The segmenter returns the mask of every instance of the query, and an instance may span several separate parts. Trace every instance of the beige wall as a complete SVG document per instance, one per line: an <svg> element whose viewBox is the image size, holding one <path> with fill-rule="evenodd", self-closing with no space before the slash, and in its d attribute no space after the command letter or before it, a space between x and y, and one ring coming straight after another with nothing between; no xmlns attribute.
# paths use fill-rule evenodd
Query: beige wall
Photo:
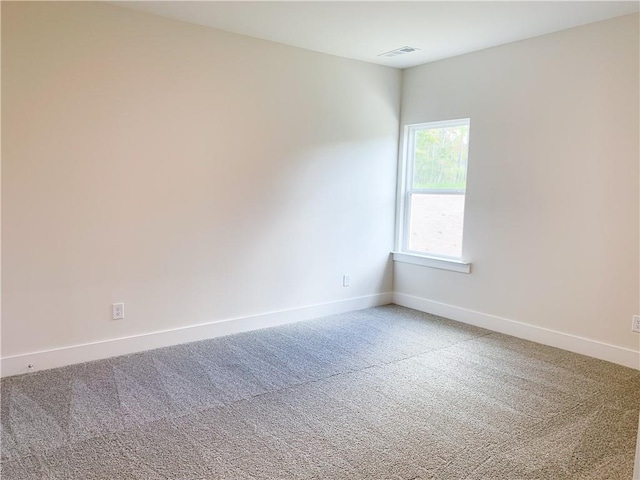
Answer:
<svg viewBox="0 0 640 480"><path fill-rule="evenodd" d="M392 250L400 83L400 71L185 24L100 3L2 3L2 278L2 355L6 356L368 295L392 290L388 252ZM126 320L113 322L110 309L113 302L125 302ZM342 273L351 274L351 288L342 288Z"/></svg>
<svg viewBox="0 0 640 480"><path fill-rule="evenodd" d="M394 266L394 291L636 350L640 340L630 329L632 314L639 314L639 136L638 15L631 15L477 52L405 70L403 82L402 124L471 117L471 130L463 255L473 263L473 272L469 275L399 263Z"/></svg>

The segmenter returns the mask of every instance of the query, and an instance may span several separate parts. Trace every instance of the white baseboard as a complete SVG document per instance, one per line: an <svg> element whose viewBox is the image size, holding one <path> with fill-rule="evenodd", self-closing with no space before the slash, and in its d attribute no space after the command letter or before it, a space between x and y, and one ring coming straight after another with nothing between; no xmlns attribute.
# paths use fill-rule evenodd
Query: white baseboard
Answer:
<svg viewBox="0 0 640 480"><path fill-rule="evenodd" d="M315 305L272 312L251 316L221 320L207 323L138 335L95 342L12 356L2 358L0 373L3 378L29 372L54 368L174 345L290 323L392 303L393 293L388 292ZM32 370L27 367L33 365Z"/></svg>
<svg viewBox="0 0 640 480"><path fill-rule="evenodd" d="M179 344L280 325L392 303L524 339L604 360L640 370L640 352L508 319L405 294L388 292L316 305L284 310L251 316L228 319L190 326L138 335L107 340L6 357L1 359L0 376L4 377L91 361ZM31 370L27 365L34 365Z"/></svg>
<svg viewBox="0 0 640 480"><path fill-rule="evenodd" d="M640 370L640 352L553 330L504 318L409 295L393 292L393 303L417 310L447 318L527 340L596 358Z"/></svg>

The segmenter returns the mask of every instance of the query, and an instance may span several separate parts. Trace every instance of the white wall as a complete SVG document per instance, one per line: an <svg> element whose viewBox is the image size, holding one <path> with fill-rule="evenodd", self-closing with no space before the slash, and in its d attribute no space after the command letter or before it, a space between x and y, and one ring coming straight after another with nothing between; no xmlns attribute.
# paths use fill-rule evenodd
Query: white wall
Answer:
<svg viewBox="0 0 640 480"><path fill-rule="evenodd" d="M372 298L393 288L400 295L413 296L587 338L638 351L640 338L630 332L631 315L639 313L638 16L627 16L405 70L402 124L471 116L472 126L464 254L474 265L470 275L404 264L389 265L388 252L392 249L397 142L401 76L398 71L208 29L98 3L2 3L2 244L2 358L58 348L315 305L356 305L348 299ZM126 320L110 320L111 302L126 302ZM341 287L341 274L351 273L352 287ZM63 361L79 360L95 346ZM101 354L117 353L107 343ZM259 327L262 316L249 323Z"/></svg>
<svg viewBox="0 0 640 480"><path fill-rule="evenodd" d="M2 3L2 234L2 352L4 357L231 318L379 294L392 289L392 269L387 255L392 248L401 72L394 70L160 18L100 3ZM110 309L113 302L125 302L126 320L113 322ZM351 274L351 288L342 288L342 273Z"/></svg>
<svg viewBox="0 0 640 480"><path fill-rule="evenodd" d="M633 350L639 350L640 337L630 331L632 314L639 314L639 136L638 15L630 15L441 61L405 70L403 81L402 124L471 117L471 129L463 256L474 264L470 275L399 263L394 265L394 288L396 292L529 324Z"/></svg>

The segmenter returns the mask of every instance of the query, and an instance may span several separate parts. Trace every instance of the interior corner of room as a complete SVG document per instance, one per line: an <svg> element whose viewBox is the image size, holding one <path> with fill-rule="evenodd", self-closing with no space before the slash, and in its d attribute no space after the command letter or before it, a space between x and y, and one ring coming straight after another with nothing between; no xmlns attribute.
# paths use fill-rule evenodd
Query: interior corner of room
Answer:
<svg viewBox="0 0 640 480"><path fill-rule="evenodd" d="M461 471L484 478L525 478L517 472L561 478L607 478L633 470L640 480L640 439L634 444L640 369L640 168L639 21L638 2L1 2L1 149L1 280L2 474L12 478L110 478L288 478L455 478Z"/></svg>
<svg viewBox="0 0 640 480"><path fill-rule="evenodd" d="M637 368L640 337L630 329L631 316L639 314L638 17L634 13L410 67L386 66L335 56L138 12L115 4L2 2L2 361L5 375L78 362L391 302ZM405 126L454 119L471 119L461 259L450 261L397 256L398 172ZM124 320L112 320L112 304L126 304Z"/></svg>

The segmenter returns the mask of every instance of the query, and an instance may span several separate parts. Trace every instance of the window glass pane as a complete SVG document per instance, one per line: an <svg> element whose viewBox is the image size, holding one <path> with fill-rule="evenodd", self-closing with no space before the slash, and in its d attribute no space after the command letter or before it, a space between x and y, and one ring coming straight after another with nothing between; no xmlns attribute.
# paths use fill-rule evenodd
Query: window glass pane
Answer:
<svg viewBox="0 0 640 480"><path fill-rule="evenodd" d="M465 190L469 139L469 123L463 125L442 127L419 130L415 132L413 178L413 189L446 189Z"/></svg>
<svg viewBox="0 0 640 480"><path fill-rule="evenodd" d="M465 194L412 194L410 203L409 250L423 252L460 258L462 254L462 241L464 206Z"/></svg>

